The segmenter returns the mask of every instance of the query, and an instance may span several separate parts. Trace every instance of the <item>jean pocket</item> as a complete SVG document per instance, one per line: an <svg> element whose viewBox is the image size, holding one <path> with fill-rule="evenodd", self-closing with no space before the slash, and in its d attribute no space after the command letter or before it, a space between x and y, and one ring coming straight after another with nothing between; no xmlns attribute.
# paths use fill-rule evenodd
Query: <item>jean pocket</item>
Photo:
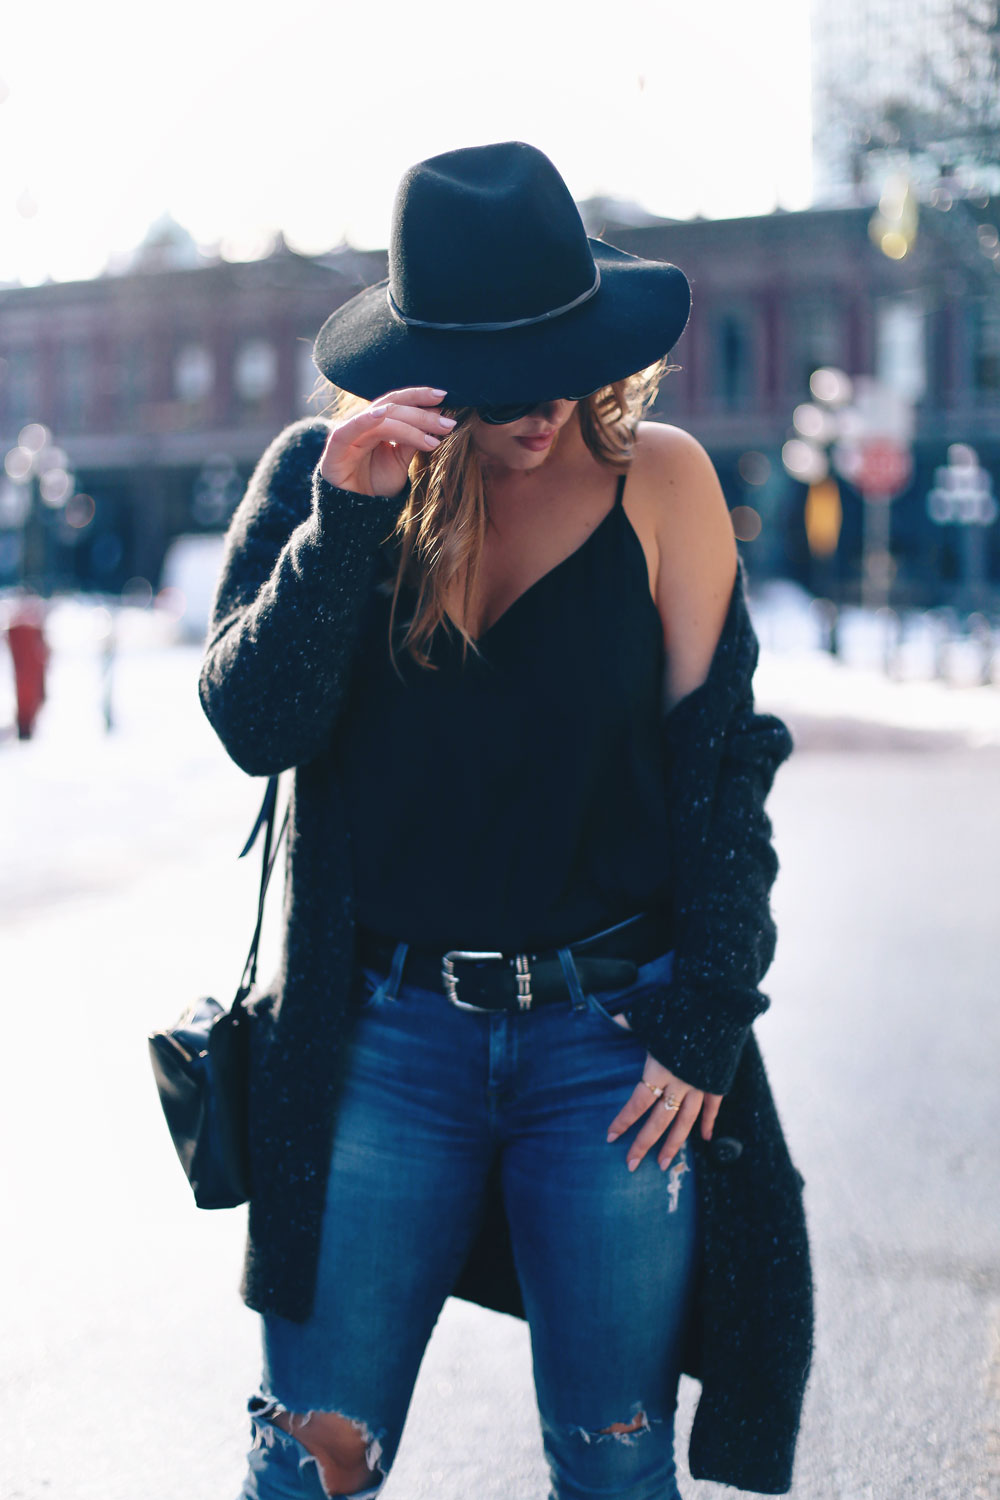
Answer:
<svg viewBox="0 0 1000 1500"><path fill-rule="evenodd" d="M624 1012L644 995L652 992L668 983L672 975L674 954L671 950L638 967L635 981L628 986L615 989L596 991L592 989L585 992L585 999L592 1013L614 1026L616 1031L628 1034L631 1030Z"/></svg>
<svg viewBox="0 0 1000 1500"><path fill-rule="evenodd" d="M593 991L587 991L584 996L585 1000L590 1011L599 1019L613 1026L616 1032L625 1035L630 1034L631 1028L626 1017L617 1010L608 1008L616 1003L603 996L599 1000ZM621 1010L627 1006L628 1000L620 1001Z"/></svg>
<svg viewBox="0 0 1000 1500"><path fill-rule="evenodd" d="M375 970L362 966L356 970L354 982L354 995L356 1009L362 1013L376 1008L383 1002L388 1000L388 977Z"/></svg>

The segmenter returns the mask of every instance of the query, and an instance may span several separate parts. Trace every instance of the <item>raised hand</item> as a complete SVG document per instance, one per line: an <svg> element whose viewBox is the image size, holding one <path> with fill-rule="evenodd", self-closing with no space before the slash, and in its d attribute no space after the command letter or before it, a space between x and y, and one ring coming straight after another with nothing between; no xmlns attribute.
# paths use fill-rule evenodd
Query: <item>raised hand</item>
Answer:
<svg viewBox="0 0 1000 1500"><path fill-rule="evenodd" d="M455 425L454 419L442 416L438 409L445 394L443 390L427 387L409 387L387 393L362 411L332 428L320 462L321 475L336 487L368 495L395 496L404 489L411 460L417 451L432 451Z"/></svg>

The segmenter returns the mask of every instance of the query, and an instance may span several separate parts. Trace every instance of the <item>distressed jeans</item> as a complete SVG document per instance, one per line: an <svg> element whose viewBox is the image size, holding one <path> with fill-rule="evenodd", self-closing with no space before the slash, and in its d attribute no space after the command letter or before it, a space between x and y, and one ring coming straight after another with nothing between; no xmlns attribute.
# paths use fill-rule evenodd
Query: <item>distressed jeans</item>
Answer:
<svg viewBox="0 0 1000 1500"><path fill-rule="evenodd" d="M606 1130L641 1076L646 1051L613 1016L636 989L583 993L569 949L560 950L568 998L524 1013L483 1014L460 1011L443 996L405 983L405 944L398 944L389 975L360 970L363 994L333 1141L314 1310L305 1324L270 1315L263 1319L264 1371L261 1393L251 1401L253 1444L241 1500L320 1500L325 1494L316 1462L299 1440L269 1420L277 1412L337 1412L365 1432L371 1485L355 1494L376 1495L391 1468L425 1346L475 1237L490 1171L497 1163L530 1332L535 1387L553 1500L680 1500L675 1478L673 1428L680 1355L696 1262L695 1154L686 1144L664 1174L651 1151L633 1174L626 1167L627 1149L642 1121L609 1145ZM673 954L640 967L635 986L669 978ZM469 1349L468 1359L488 1359L488 1350ZM632 1432L606 1432L614 1425L635 1426Z"/></svg>

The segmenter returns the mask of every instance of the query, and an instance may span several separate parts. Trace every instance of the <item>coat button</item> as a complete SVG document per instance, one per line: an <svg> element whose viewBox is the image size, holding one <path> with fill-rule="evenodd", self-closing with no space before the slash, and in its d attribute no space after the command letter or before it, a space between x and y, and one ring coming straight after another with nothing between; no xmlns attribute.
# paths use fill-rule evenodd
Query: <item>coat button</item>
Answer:
<svg viewBox="0 0 1000 1500"><path fill-rule="evenodd" d="M727 1164L734 1162L741 1156L743 1149L743 1144L738 1138L724 1136L717 1138L713 1138L711 1144L712 1153L715 1160L720 1163Z"/></svg>

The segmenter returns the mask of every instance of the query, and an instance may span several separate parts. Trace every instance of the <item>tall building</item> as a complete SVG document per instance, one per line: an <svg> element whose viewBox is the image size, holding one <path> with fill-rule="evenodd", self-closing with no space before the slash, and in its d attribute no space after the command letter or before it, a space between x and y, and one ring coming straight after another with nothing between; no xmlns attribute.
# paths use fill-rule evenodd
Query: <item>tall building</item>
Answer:
<svg viewBox="0 0 1000 1500"><path fill-rule="evenodd" d="M917 108L933 108L937 96L929 78L934 71L953 83L956 64L951 38L955 24L953 0L812 0L812 67L814 194L817 205L830 206L867 201L878 196L876 181L858 180L852 157L852 130L878 114L887 101L900 101Z"/></svg>

